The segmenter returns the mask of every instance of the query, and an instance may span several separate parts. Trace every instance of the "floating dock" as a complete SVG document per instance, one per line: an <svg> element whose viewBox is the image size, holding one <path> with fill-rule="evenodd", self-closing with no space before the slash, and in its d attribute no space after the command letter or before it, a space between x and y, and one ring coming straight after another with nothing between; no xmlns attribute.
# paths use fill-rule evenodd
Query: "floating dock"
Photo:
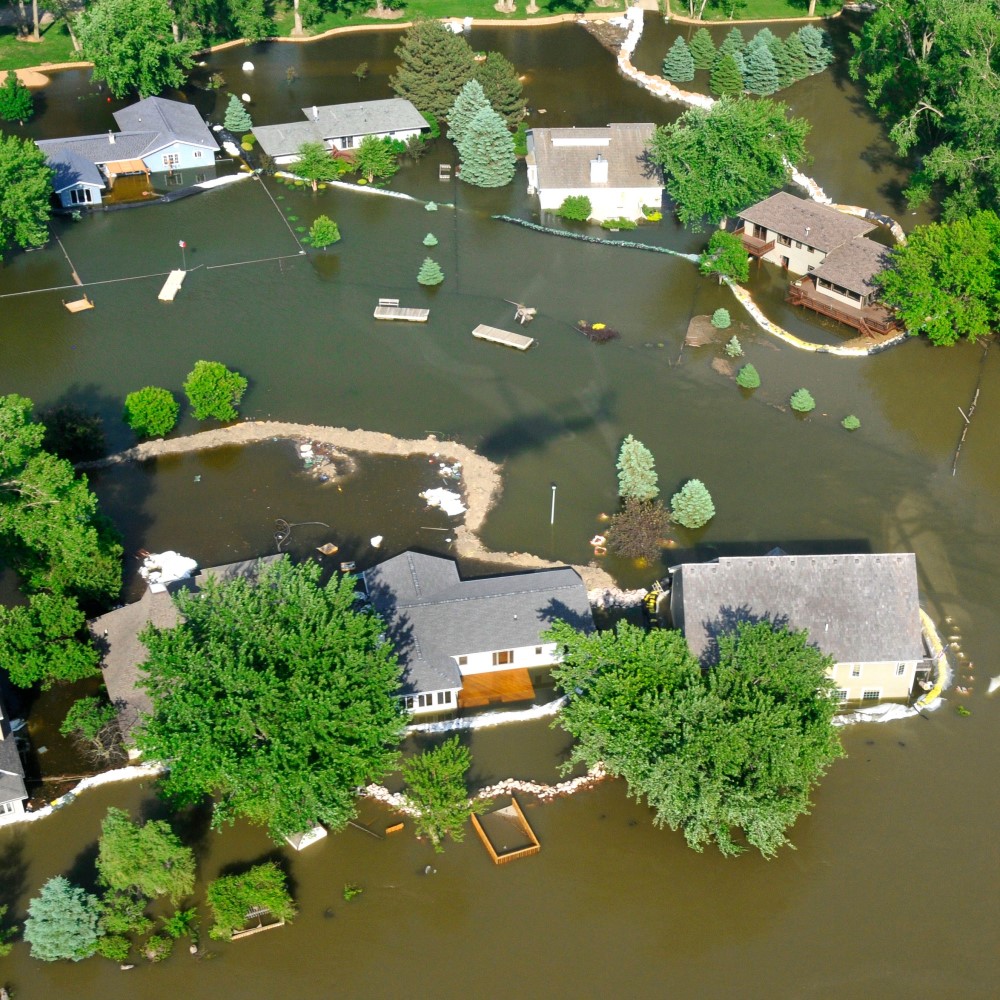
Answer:
<svg viewBox="0 0 1000 1000"><path fill-rule="evenodd" d="M168 277L158 296L160 301L173 301L176 295L179 291L186 275L186 271L178 269L170 272Z"/></svg>
<svg viewBox="0 0 1000 1000"><path fill-rule="evenodd" d="M531 347L535 342L533 338L520 334L482 324L480 324L472 332L473 337L524 351Z"/></svg>
<svg viewBox="0 0 1000 1000"><path fill-rule="evenodd" d="M85 294L82 299L74 300L69 302L63 300L64 307L71 313L75 313L95 308L94 304Z"/></svg>
<svg viewBox="0 0 1000 1000"><path fill-rule="evenodd" d="M427 322L429 315L429 309L400 307L398 299L380 299L374 311L374 318L380 320L400 320L410 322Z"/></svg>

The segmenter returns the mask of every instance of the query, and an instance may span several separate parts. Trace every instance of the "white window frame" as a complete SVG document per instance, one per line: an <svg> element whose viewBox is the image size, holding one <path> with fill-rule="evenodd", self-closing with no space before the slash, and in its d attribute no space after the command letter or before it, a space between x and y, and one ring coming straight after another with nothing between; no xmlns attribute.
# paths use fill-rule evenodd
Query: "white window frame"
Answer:
<svg viewBox="0 0 1000 1000"><path fill-rule="evenodd" d="M861 678L861 664L852 664L851 671L851 678Z"/></svg>
<svg viewBox="0 0 1000 1000"><path fill-rule="evenodd" d="M904 676L906 672L906 663L897 663L896 667L895 674L898 677Z"/></svg>
<svg viewBox="0 0 1000 1000"><path fill-rule="evenodd" d="M878 689L870 689L862 691L862 701L877 701L881 699L881 691Z"/></svg>
<svg viewBox="0 0 1000 1000"><path fill-rule="evenodd" d="M492 654L492 666L511 666L514 662L514 649L495 651ZM500 657L506 657L503 659Z"/></svg>

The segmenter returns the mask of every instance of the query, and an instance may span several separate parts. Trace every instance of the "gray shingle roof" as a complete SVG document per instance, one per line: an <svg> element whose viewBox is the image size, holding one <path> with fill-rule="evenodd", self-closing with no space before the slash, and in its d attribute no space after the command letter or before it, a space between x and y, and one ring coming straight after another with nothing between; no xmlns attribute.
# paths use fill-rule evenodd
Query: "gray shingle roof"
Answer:
<svg viewBox="0 0 1000 1000"><path fill-rule="evenodd" d="M650 123L616 123L604 128L536 128L529 131L529 162L537 165L538 185L540 189L642 188L661 189L663 184L660 169L646 160L645 151L656 127ZM608 182L592 184L590 163L598 153L608 162ZM594 144L594 140L608 140L607 145Z"/></svg>
<svg viewBox="0 0 1000 1000"><path fill-rule="evenodd" d="M67 150L76 156L87 159L91 164L104 164L109 162L134 159L140 159L148 148L155 133L144 132L113 133L114 142L110 142L109 133L50 140L41 140L36 143L50 158Z"/></svg>
<svg viewBox="0 0 1000 1000"><path fill-rule="evenodd" d="M70 145L54 146L40 142L36 143L46 155L49 164L53 170L52 187L57 194L79 184L92 185L101 188L105 187L105 180L99 169L91 159L76 152Z"/></svg>
<svg viewBox="0 0 1000 1000"><path fill-rule="evenodd" d="M116 112L113 116L123 132L154 132L148 147L150 152L178 140L215 151L220 149L211 132L195 107L189 104L157 97L149 97Z"/></svg>
<svg viewBox="0 0 1000 1000"><path fill-rule="evenodd" d="M461 686L461 676L453 656L528 646L540 643L540 635L558 618L566 619L579 628L592 629L592 617L584 585L574 569L563 568L461 581L454 561L408 551L364 572L364 579L374 607L387 620L387 632L395 643L403 671L403 694Z"/></svg>
<svg viewBox="0 0 1000 1000"><path fill-rule="evenodd" d="M312 121L265 126L255 126L252 131L262 149L272 157L295 155L304 142L324 142L324 136Z"/></svg>
<svg viewBox="0 0 1000 1000"><path fill-rule="evenodd" d="M699 657L712 653L713 637L739 620L762 618L786 619L790 628L809 631L810 640L837 662L875 662L921 660L924 656L921 631L915 554L809 555L720 558L717 562L681 565L674 572L672 604L675 625L683 630L693 654Z"/></svg>
<svg viewBox="0 0 1000 1000"><path fill-rule="evenodd" d="M0 803L18 801L27 797L27 791L24 782L24 769L16 745L14 737L8 733L0 742Z"/></svg>
<svg viewBox="0 0 1000 1000"><path fill-rule="evenodd" d="M831 251L816 269L814 275L863 295L868 295L878 290L872 281L873 276L881 271L888 265L890 257L889 248L865 237L858 237L847 242Z"/></svg>
<svg viewBox="0 0 1000 1000"><path fill-rule="evenodd" d="M748 222L762 226L795 240L803 242L822 252L828 252L854 238L869 232L876 227L873 223L785 192L780 192L740 212L741 218Z"/></svg>

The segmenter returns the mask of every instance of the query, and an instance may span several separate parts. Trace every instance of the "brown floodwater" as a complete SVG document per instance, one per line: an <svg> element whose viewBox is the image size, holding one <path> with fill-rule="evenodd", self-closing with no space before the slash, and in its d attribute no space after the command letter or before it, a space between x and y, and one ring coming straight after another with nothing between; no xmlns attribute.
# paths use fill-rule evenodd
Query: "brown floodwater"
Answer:
<svg viewBox="0 0 1000 1000"><path fill-rule="evenodd" d="M677 560L784 547L794 551L915 550L925 608L962 646L969 697L953 695L928 717L845 731L846 760L837 761L791 836L797 846L772 861L693 853L616 782L544 806L521 800L543 847L539 856L495 868L473 834L437 856L408 830L381 841L351 828L296 855L245 824L210 833L201 814L180 818L199 855L201 884L227 868L276 854L288 868L301 914L289 927L124 973L105 960L42 965L19 942L0 973L24 997L124 998L431 995L799 997L982 997L996 995L998 910L997 702L985 696L985 682L997 669L1000 487L993 431L1000 419L1000 361L967 344L945 351L914 341L867 360L801 354L753 329L728 294L682 259L562 240L489 219L496 213L536 219L521 173L509 189L479 191L437 181L437 164L454 158L444 141L417 165L406 165L392 186L442 208L347 191L306 192L250 181L167 205L103 214L54 227L85 282L161 273L179 265L177 239L188 241L190 273L175 303L156 301L161 276L93 287L94 311L69 316L57 291L0 300L0 391L31 396L41 408L71 400L103 414L113 447L130 441L119 415L124 394L145 384L179 387L198 358L220 359L249 375L245 415L457 438L504 465L504 494L483 529L487 545L584 562L600 515L615 505L614 459L622 436L632 432L654 451L664 494L696 475L710 487L718 514L702 532L680 532L658 566L606 561L623 585L646 585ZM436 476L422 460L364 460L339 490L305 475L290 445L276 442L100 472L94 486L125 535L126 549L174 547L207 564L274 550L274 518L329 523L294 529L297 555L331 539L360 563L411 545L447 553L448 520L416 497ZM670 122L679 111L622 81L609 54L578 27L474 31L474 48L501 48L525 74L534 123L601 125L613 119ZM209 60L236 92L249 91L255 122L294 120L308 104L384 96L397 32L387 31L315 43L231 49ZM783 98L813 121L811 172L834 198L903 215L897 194L904 174L852 83L837 70L794 86ZM61 872L88 885L101 818L110 804L163 816L149 781L90 791L49 819L0 832L0 898L20 920L42 882ZM541 722L468 735L476 785L507 776L556 781L569 737ZM31 134L107 129L115 106L78 71L55 75ZM720 347L681 348L689 318L728 306L736 332L764 384L749 396L711 367ZM0 293L66 284L69 267L57 245L3 262ZM536 349L521 355L472 340L478 322L509 327L514 313L506 298L536 306ZM753 279L765 308L801 337L831 341L844 334L784 308L778 274L764 267ZM323 211L337 220L345 238L330 252L300 256L292 233ZM370 312L385 294L432 309L426 328L375 324ZM704 241L666 221L633 234L641 241L691 251ZM416 285L427 230L447 279L434 291ZM651 15L640 55L655 69L674 31ZM606 322L623 332L620 341L593 346L572 329L578 319ZM951 468L965 408L981 379L980 402L956 471ZM803 385L818 407L806 420L787 411L788 394ZM220 117L227 93L191 92L203 113ZM363 802L360 821L381 833L392 814ZM863 426L851 435L838 422L851 412ZM365 890L348 904L341 895L347 881ZM556 524L549 526L551 483L557 484ZM350 73L363 60L372 72L361 84Z"/></svg>

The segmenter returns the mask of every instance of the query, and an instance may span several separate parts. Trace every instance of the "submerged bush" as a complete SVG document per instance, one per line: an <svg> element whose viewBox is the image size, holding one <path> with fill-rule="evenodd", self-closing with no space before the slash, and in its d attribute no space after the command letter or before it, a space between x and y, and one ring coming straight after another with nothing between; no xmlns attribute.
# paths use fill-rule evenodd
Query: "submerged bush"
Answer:
<svg viewBox="0 0 1000 1000"><path fill-rule="evenodd" d="M717 308L714 312L711 318L712 325L717 329L727 329L731 324L731 317L729 311L724 308ZM739 344L735 337L733 339Z"/></svg>
<svg viewBox="0 0 1000 1000"><path fill-rule="evenodd" d="M849 431L853 431L859 429L861 425L859 418L852 414L845 417L841 422L842 426Z"/></svg>
<svg viewBox="0 0 1000 1000"><path fill-rule="evenodd" d="M727 343L725 347L726 355L732 358L743 356L743 351L742 346L738 338L734 335Z"/></svg>
<svg viewBox="0 0 1000 1000"><path fill-rule="evenodd" d="M748 363L741 368L736 377L737 384L746 389L755 389L759 387L761 383L760 375L752 364Z"/></svg>
<svg viewBox="0 0 1000 1000"><path fill-rule="evenodd" d="M804 388L800 388L794 392L790 398L790 405L793 410L802 413L807 413L813 410L816 405L815 401L810 392Z"/></svg>
<svg viewBox="0 0 1000 1000"><path fill-rule="evenodd" d="M673 518L676 522L689 529L697 529L706 524L715 515L715 509L710 493L701 481L697 479L693 479L685 483L681 490L671 498L671 509Z"/></svg>
<svg viewBox="0 0 1000 1000"><path fill-rule="evenodd" d="M587 221L592 213L592 205L590 199L585 195L567 196L555 214L564 219L572 221Z"/></svg>
<svg viewBox="0 0 1000 1000"><path fill-rule="evenodd" d="M600 224L602 228L610 230L633 230L637 228L637 224L634 220L622 217L603 220Z"/></svg>

